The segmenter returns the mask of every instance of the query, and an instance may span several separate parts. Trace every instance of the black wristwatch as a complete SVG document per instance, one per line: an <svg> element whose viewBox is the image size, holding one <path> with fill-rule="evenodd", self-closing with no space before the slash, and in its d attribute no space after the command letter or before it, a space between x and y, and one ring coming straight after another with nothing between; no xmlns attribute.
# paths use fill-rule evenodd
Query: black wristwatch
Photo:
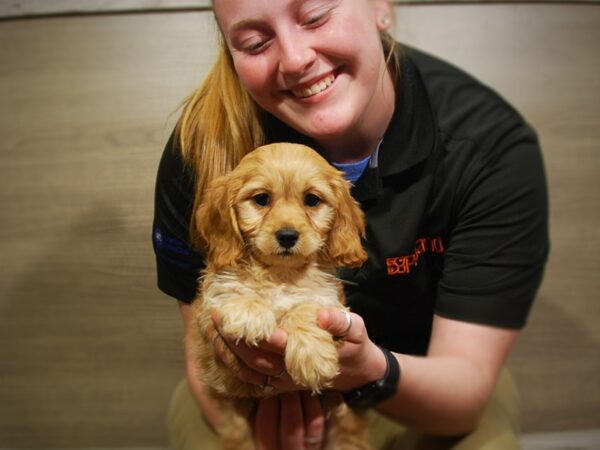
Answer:
<svg viewBox="0 0 600 450"><path fill-rule="evenodd" d="M386 359L387 368L384 377L380 379L343 394L344 399L347 405L353 408L360 409L367 409L373 407L392 396L396 393L401 373L400 367L398 361L390 351L384 348L380 347Z"/></svg>

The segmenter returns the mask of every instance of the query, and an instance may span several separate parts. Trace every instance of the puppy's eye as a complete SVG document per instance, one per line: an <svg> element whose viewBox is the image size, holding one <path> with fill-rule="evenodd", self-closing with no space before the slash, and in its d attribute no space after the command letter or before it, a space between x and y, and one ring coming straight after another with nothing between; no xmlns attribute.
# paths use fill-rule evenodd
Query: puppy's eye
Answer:
<svg viewBox="0 0 600 450"><path fill-rule="evenodd" d="M261 193L254 196L253 199L256 205L264 207L269 205L270 201L270 197L269 194L265 193Z"/></svg>
<svg viewBox="0 0 600 450"><path fill-rule="evenodd" d="M304 202L306 206L310 207L314 207L318 206L321 202L321 198L314 194L310 193L305 195Z"/></svg>

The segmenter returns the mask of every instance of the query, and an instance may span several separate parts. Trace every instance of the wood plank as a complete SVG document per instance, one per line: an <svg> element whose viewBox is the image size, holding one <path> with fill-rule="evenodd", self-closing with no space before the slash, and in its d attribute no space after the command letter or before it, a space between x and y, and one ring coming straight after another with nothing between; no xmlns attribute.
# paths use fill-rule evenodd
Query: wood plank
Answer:
<svg viewBox="0 0 600 450"><path fill-rule="evenodd" d="M14 1L0 3L0 18L18 18L62 15L105 14L130 12L165 11L181 11L206 10L212 7L212 0L87 0L83 2L79 0L12 0ZM391 0L394 4L445 3L495 3L499 0ZM600 3L600 0L503 0L504 3Z"/></svg>
<svg viewBox="0 0 600 450"><path fill-rule="evenodd" d="M0 17L11 18L36 16L111 13L154 11L192 10L211 8L211 0L88 0L84 1L78 0L16 0L14 1L0 3Z"/></svg>
<svg viewBox="0 0 600 450"><path fill-rule="evenodd" d="M0 144L0 263L0 448L29 448L166 447L165 415L171 389L183 375L180 320L176 303L156 290L153 253L150 245L154 178L160 154L173 125L178 105L202 78L213 57L210 49L215 48L211 13L110 16L42 19L26 23L0 22L0 41L12 44L0 46L0 132L5 137Z"/></svg>

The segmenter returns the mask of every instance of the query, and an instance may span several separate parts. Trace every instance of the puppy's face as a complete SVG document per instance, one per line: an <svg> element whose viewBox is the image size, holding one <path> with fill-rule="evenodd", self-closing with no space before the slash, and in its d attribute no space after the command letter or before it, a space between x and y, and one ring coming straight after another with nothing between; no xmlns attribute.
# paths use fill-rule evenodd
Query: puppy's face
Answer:
<svg viewBox="0 0 600 450"><path fill-rule="evenodd" d="M337 201L330 182L332 173L322 160L314 159L302 152L291 152L282 150L279 157L268 156L268 152L257 156L248 164L244 164L239 174L244 182L236 197L235 207L239 228L254 256L266 264L280 264L291 265L302 264L314 259L325 246L335 220Z"/></svg>
<svg viewBox="0 0 600 450"><path fill-rule="evenodd" d="M303 146L290 144L274 144L257 149L245 157L235 170L219 181L222 188L214 187L211 192L221 191L221 201L215 198L206 200L221 208L241 246L239 255L249 253L266 265L300 266L315 260L327 261L336 265L360 265L367 256L360 245L360 238L364 230L362 213L354 200L350 197L348 184L337 170L331 166L313 150ZM201 206L198 217L200 231L209 248L220 245L215 236L220 226L204 219ZM230 207L229 213L224 212Z"/></svg>

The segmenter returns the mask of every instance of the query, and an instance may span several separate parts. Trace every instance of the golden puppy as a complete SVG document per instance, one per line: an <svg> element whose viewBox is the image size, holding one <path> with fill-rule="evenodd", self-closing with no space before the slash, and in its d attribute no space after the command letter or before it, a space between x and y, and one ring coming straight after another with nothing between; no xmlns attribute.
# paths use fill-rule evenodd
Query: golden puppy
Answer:
<svg viewBox="0 0 600 450"><path fill-rule="evenodd" d="M247 418L251 416L256 399L278 394L271 386L259 386L243 382L218 358L206 333L214 311L218 316L224 333L252 346L266 339L279 327L289 333L284 359L287 372L298 385L317 394L327 389L339 372L335 339L317 324L317 312L324 307L345 309L342 285L333 273L336 267L361 265L367 257L359 239L365 231L362 211L350 195L348 182L314 150L304 146L286 143L263 146L248 154L233 171L212 183L196 213L197 230L206 249L207 265L202 277L200 295L193 305L198 331L196 338L200 375L214 398L229 400L233 407L230 412L245 419L229 417L222 421L228 429L220 430L225 448L238 450L253 447ZM366 427L333 392L324 392L325 406L332 413L327 432L327 449L366 449Z"/></svg>

